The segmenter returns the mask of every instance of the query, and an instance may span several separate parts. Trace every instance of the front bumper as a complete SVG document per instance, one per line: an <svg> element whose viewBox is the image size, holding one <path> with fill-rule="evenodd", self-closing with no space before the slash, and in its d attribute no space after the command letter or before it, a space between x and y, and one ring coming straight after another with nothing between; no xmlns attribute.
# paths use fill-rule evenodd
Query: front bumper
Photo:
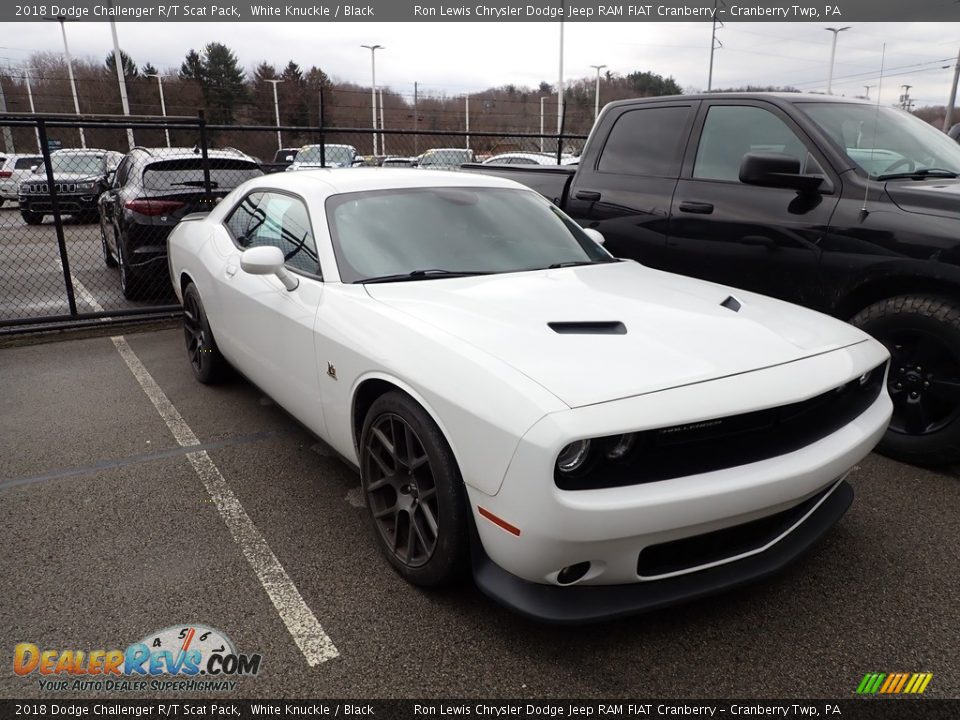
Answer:
<svg viewBox="0 0 960 720"><path fill-rule="evenodd" d="M64 214L88 214L99 213L96 194L58 194L57 199L59 211ZM19 203L22 210L38 214L53 214L53 205L50 194L35 195L19 194Z"/></svg>
<svg viewBox="0 0 960 720"><path fill-rule="evenodd" d="M842 480L835 484L806 518L790 532L766 550L742 559L691 573L678 575L657 581L620 585L575 586L565 587L529 582L508 573L488 558L476 538L473 544L473 569L475 581L482 592L517 613L539 621L557 624L578 624L603 621L649 611L722 592L775 574L809 550L844 514L852 502L854 494L850 485Z"/></svg>

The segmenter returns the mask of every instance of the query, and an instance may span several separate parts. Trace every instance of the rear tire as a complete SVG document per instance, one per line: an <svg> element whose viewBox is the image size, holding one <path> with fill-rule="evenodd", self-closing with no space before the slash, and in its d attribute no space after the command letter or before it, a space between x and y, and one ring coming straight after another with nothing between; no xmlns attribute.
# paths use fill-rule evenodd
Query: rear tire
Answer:
<svg viewBox="0 0 960 720"><path fill-rule="evenodd" d="M184 291L183 298L184 320L184 335L188 358L195 377L202 384L216 384L225 378L227 370L226 362L219 351L202 304L199 292L194 283L189 283Z"/></svg>
<svg viewBox="0 0 960 720"><path fill-rule="evenodd" d="M107 243L106 236L102 223L100 226L100 230L102 245L102 252L105 265L108 268L113 268L117 267L117 261L110 251Z"/></svg>
<svg viewBox="0 0 960 720"><path fill-rule="evenodd" d="M408 395L396 391L384 394L373 403L365 418L360 444L361 481L378 546L386 559L403 578L414 585L430 587L451 584L461 579L469 567L469 506L460 472L449 446L439 428L426 411Z"/></svg>
<svg viewBox="0 0 960 720"><path fill-rule="evenodd" d="M894 412L890 427L878 447L879 451L893 458L920 465L938 466L960 462L960 303L950 298L926 295L904 295L880 301L862 310L851 319L852 323L872 335L885 345L892 355L887 387L894 403Z"/></svg>
<svg viewBox="0 0 960 720"><path fill-rule="evenodd" d="M130 266L123 248L123 243L121 238L117 236L116 243L118 254L118 261L121 289L125 298L129 300L135 301L144 299L147 287L145 280L141 274Z"/></svg>
<svg viewBox="0 0 960 720"><path fill-rule="evenodd" d="M38 225L42 224L43 219L44 215L25 210L21 210L21 214L22 218L26 224L31 225Z"/></svg>

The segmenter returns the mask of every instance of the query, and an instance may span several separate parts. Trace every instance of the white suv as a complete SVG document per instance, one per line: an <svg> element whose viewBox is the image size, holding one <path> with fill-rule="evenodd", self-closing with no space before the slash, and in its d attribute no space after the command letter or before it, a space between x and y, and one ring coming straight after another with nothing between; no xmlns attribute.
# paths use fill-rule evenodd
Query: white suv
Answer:
<svg viewBox="0 0 960 720"><path fill-rule="evenodd" d="M43 159L41 155L9 154L0 156L0 206L5 201L9 200L18 201L18 188L20 181L24 179L31 174L31 168L42 163Z"/></svg>

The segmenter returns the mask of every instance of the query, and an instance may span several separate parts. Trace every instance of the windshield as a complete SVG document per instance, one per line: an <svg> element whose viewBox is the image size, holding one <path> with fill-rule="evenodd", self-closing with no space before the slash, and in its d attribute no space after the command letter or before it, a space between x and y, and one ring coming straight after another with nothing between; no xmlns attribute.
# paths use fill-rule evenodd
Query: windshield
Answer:
<svg viewBox="0 0 960 720"><path fill-rule="evenodd" d="M910 173L931 169L960 173L960 145L927 123L903 111L893 108L856 104L818 103L797 103L846 153L855 164L874 178L890 174Z"/></svg>
<svg viewBox="0 0 960 720"><path fill-rule="evenodd" d="M327 165L338 164L352 164L357 150L351 146L341 145L327 145L325 149L325 161ZM315 163L319 164L321 161L321 146L315 145L300 150L296 157L296 161L302 163Z"/></svg>
<svg viewBox="0 0 960 720"><path fill-rule="evenodd" d="M429 152L425 155L420 163L420 167L441 166L458 166L470 161L471 151L467 150L450 149L448 150L440 150Z"/></svg>
<svg viewBox="0 0 960 720"><path fill-rule="evenodd" d="M83 154L57 154L55 153L51 155L51 165L54 172L83 174L86 175L98 175L104 172L103 160L102 156Z"/></svg>
<svg viewBox="0 0 960 720"><path fill-rule="evenodd" d="M552 265L616 261L585 234L581 228L540 195L531 191L491 188L436 187L349 193L330 197L325 206L341 277L344 282L359 282L380 276L405 275L418 271L436 270L454 273L505 273L546 268Z"/></svg>

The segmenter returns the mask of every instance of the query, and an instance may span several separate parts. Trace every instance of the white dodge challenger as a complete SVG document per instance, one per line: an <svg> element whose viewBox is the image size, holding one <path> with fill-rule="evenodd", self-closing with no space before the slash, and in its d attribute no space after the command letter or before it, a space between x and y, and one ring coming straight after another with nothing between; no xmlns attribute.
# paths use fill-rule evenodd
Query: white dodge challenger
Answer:
<svg viewBox="0 0 960 720"><path fill-rule="evenodd" d="M471 570L481 590L517 612L551 622L582 622L625 615L705 595L771 574L804 552L844 514L854 495L844 476L882 436L892 412L885 384L888 355L883 346L849 324L783 302L617 260L603 249L600 234L580 227L541 196L511 181L484 176L414 170L352 169L266 175L241 185L208 214L185 217L168 238L171 279L183 305L186 352L198 381L214 383L230 363L359 470L376 541L391 566L417 586L449 583Z"/></svg>

